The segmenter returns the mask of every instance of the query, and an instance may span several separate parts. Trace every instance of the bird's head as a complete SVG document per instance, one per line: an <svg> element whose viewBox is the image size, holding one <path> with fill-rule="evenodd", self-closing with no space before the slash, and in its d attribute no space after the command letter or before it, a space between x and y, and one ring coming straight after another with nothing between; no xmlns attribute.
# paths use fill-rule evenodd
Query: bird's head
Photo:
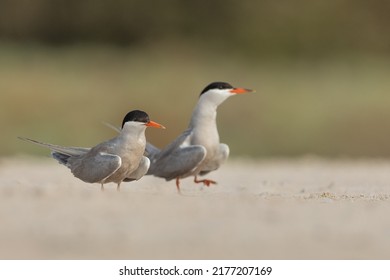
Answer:
<svg viewBox="0 0 390 280"><path fill-rule="evenodd" d="M165 129L166 128L162 125L158 123L151 120L146 112L139 110L134 110L130 112L124 117L122 124L122 129L123 129L125 125L129 125L143 127L141 126L152 127L161 128Z"/></svg>
<svg viewBox="0 0 390 280"><path fill-rule="evenodd" d="M231 96L239 94L242 94L250 92L254 92L253 90L244 88L238 88L234 87L230 84L225 82L213 82L204 88L200 95L200 98L205 98L210 101L215 103L217 105L221 104L224 101Z"/></svg>

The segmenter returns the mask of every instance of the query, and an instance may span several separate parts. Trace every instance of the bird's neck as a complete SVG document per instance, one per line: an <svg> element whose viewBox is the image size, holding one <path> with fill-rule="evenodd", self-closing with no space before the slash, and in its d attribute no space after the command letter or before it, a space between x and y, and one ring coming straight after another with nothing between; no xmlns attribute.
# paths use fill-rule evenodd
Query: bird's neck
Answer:
<svg viewBox="0 0 390 280"><path fill-rule="evenodd" d="M134 127L125 125L122 129L121 133L117 136L121 139L129 143L131 142L138 141L146 141L145 138L145 129L143 129L139 127Z"/></svg>
<svg viewBox="0 0 390 280"><path fill-rule="evenodd" d="M207 100L201 99L200 99L197 105L192 114L191 120L190 123L190 128L194 128L195 129L201 126L202 127L215 127L216 129L216 122L217 110L218 104L216 104L212 102L207 102Z"/></svg>

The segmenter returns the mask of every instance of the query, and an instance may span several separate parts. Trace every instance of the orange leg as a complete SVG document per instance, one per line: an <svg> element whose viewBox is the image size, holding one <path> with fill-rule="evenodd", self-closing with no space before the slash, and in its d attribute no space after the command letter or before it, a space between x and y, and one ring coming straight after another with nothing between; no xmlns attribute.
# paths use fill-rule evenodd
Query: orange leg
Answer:
<svg viewBox="0 0 390 280"><path fill-rule="evenodd" d="M177 177L176 180L176 185L178 193L181 194L180 186L179 177Z"/></svg>
<svg viewBox="0 0 390 280"><path fill-rule="evenodd" d="M212 180L207 179L199 180L198 181L197 176L194 177L194 182L197 183L202 183L208 187L212 184L217 184L217 182Z"/></svg>

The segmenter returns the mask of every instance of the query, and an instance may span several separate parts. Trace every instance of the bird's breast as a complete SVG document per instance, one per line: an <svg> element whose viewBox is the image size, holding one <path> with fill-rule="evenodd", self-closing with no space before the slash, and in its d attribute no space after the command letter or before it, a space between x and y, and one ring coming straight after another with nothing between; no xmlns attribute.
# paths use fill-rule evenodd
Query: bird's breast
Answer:
<svg viewBox="0 0 390 280"><path fill-rule="evenodd" d="M192 135L191 144L194 145L201 145L206 148L207 152L205 161L215 156L219 146L219 136L218 132L216 128L215 129L211 127L212 128L204 129L206 128L199 129L195 129Z"/></svg>

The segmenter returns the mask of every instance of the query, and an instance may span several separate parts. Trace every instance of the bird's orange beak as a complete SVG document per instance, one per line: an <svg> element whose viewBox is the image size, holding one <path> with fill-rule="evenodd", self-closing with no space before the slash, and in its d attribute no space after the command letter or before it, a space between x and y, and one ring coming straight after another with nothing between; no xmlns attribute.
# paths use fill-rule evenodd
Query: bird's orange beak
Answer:
<svg viewBox="0 0 390 280"><path fill-rule="evenodd" d="M229 91L232 93L237 94L242 94L250 92L255 92L254 90L242 88L235 88Z"/></svg>
<svg viewBox="0 0 390 280"><path fill-rule="evenodd" d="M149 121L149 122L145 124L145 125L149 127L153 127L165 129L166 128L162 125L158 123L153 121Z"/></svg>

